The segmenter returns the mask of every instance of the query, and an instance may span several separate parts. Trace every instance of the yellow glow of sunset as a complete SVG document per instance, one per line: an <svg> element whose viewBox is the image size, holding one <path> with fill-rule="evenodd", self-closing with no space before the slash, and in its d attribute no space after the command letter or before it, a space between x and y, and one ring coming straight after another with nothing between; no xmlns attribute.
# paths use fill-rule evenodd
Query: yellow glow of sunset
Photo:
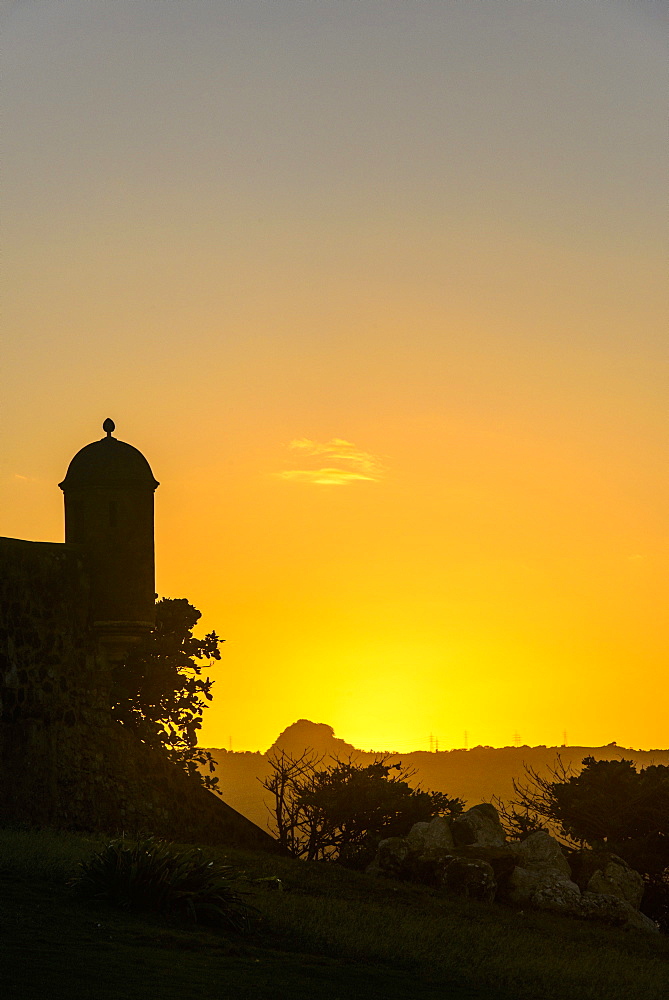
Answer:
<svg viewBox="0 0 669 1000"><path fill-rule="evenodd" d="M105 416L148 458L160 486L156 493L157 589L161 596L186 597L203 612L202 626L226 639L201 743L262 750L299 717L327 723L361 749L427 749L431 733L443 748L475 744L560 743L649 747L667 746L666 212L666 64L654 5L563 2L270 4L67 1L16 6L7 22L4 304L0 534L24 538L62 540L62 497L57 487L74 452L99 436Z"/></svg>

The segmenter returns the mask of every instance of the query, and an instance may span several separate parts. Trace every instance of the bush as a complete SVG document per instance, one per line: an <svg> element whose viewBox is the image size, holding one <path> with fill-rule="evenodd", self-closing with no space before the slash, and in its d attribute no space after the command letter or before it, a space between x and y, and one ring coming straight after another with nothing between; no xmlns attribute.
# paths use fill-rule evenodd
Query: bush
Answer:
<svg viewBox="0 0 669 1000"><path fill-rule="evenodd" d="M152 838L130 845L123 840L110 843L90 859L80 863L80 870L69 883L78 894L86 898L105 901L123 909L152 911L190 921L227 926L239 931L248 929L256 910L244 901L232 884L232 870L216 861L205 859L199 849L178 849L171 845Z"/></svg>
<svg viewBox="0 0 669 1000"><path fill-rule="evenodd" d="M260 784L275 797L270 812L279 844L292 856L309 860L336 860L351 867L364 868L373 857L379 840L384 837L406 835L414 824L446 813L459 814L465 804L460 798L449 798L445 793L425 791L408 783L416 774L399 763L389 764L389 755L378 756L371 765L331 756L325 764L325 756L308 749L300 757L294 757L285 751L279 751L268 759L272 773Z"/></svg>
<svg viewBox="0 0 669 1000"><path fill-rule="evenodd" d="M201 614L187 599L160 599L155 605L156 619L155 628L131 649L125 663L115 666L112 677L111 708L113 719L133 731L141 741L160 752L213 792L220 794L217 777L212 776L215 766L214 758L208 750L197 745L204 710L212 699L211 689L214 683L209 676L202 676L203 660L209 661L207 669L213 668L213 661L220 660L220 638L213 632L200 639L192 634ZM202 773L205 766L210 773Z"/></svg>
<svg viewBox="0 0 669 1000"><path fill-rule="evenodd" d="M591 847L611 851L626 860L631 867L651 879L661 879L669 866L669 765L652 765L637 771L632 760L596 760L592 757L584 757L581 771L576 773L558 757L556 764L544 775L526 766L526 782L514 782L515 799L510 803L505 816L507 828L520 830L525 823L528 831L546 826L568 847L579 847L586 843Z"/></svg>

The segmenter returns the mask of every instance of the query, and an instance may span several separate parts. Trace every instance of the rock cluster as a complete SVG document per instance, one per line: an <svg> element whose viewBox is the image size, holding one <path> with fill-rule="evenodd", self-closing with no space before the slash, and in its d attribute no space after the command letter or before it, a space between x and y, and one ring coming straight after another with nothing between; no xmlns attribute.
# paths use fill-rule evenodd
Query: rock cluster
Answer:
<svg viewBox="0 0 669 1000"><path fill-rule="evenodd" d="M445 891L484 901L496 900L519 906L548 910L586 919L598 920L620 927L657 932L657 924L639 911L644 881L624 860L611 853L586 850L577 852L567 859L559 843L545 831L535 832L518 842L507 841L496 810L491 804L483 803L456 817L441 817L414 826L406 837L395 837L382 840L367 873L424 883Z"/></svg>

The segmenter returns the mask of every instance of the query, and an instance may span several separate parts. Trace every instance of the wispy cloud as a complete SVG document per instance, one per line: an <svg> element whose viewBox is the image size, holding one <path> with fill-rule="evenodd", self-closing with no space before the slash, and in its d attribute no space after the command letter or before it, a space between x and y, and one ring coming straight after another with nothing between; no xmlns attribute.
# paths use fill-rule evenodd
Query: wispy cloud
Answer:
<svg viewBox="0 0 669 1000"><path fill-rule="evenodd" d="M321 443L305 438L292 441L288 446L291 452L296 452L308 467L285 470L276 474L282 479L321 485L347 485L357 481L377 482L383 477L384 467L377 457L360 449L351 442L337 438L325 443ZM317 467L320 462L326 462L327 466Z"/></svg>

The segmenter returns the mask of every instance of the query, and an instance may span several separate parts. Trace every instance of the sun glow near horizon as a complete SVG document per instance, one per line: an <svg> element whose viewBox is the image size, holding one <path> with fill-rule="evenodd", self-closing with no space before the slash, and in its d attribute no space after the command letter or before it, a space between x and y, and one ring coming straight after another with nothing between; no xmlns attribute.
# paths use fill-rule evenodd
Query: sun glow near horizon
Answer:
<svg viewBox="0 0 669 1000"><path fill-rule="evenodd" d="M62 540L60 481L71 457L112 413L119 437L145 453L156 475L156 588L162 596L186 597L203 612L202 627L226 638L202 743L263 750L299 717L328 723L349 742L458 745L508 745L517 732L527 744L559 744L564 730L580 745L666 746L667 477L666 472L666 53L658 5L510 0L307 4L62 0L57 4L14 4L5 20L4 353L0 381L4 436L0 459L3 535Z"/></svg>

